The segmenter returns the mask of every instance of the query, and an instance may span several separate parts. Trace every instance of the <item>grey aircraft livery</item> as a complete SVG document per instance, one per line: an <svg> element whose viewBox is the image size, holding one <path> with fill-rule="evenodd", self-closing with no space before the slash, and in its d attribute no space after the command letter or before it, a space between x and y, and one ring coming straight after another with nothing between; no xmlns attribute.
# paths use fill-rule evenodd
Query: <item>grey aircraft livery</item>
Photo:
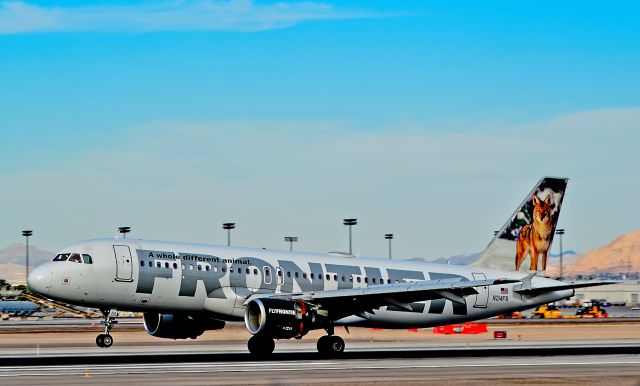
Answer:
<svg viewBox="0 0 640 386"><path fill-rule="evenodd" d="M275 349L274 339L301 338L311 330L323 329L328 333L317 341L317 350L324 355L336 355L344 350L344 340L335 334L335 326L402 328L430 327L480 319L525 309L573 296L575 288L606 284L610 282L567 282L544 277L549 252L568 179L546 177L541 179L475 262L469 265L454 265L327 254L255 249L189 243L126 239L102 239L80 242L62 250L49 262L35 268L28 278L30 288L45 297L73 304L100 309L104 316L104 332L96 337L97 346L108 347L114 342L110 333L118 310L143 312L144 328L151 336L174 339L195 339L207 330L223 329L226 321L243 321L252 336L248 342L248 350L254 355L268 355Z"/></svg>

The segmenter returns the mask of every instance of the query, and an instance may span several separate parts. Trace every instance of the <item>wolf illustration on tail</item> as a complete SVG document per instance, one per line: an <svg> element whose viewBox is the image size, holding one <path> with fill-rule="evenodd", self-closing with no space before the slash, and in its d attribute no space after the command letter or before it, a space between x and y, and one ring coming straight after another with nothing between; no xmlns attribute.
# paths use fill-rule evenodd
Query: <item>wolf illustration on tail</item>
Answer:
<svg viewBox="0 0 640 386"><path fill-rule="evenodd" d="M534 208L533 213L533 222L522 227L518 237L516 253L516 269L518 271L526 255L530 255L530 270L537 270L539 256L542 255L542 271L546 270L547 258L549 248L552 229L553 228L551 214L552 207L551 204L551 196L549 195L542 201L534 194L533 199Z"/></svg>
<svg viewBox="0 0 640 386"><path fill-rule="evenodd" d="M548 253L551 246L562 203L568 180L567 178L545 177L540 180L515 212L497 233L485 250L473 265L497 269L519 271L529 256L528 268L532 271L546 270ZM542 260L540 265L537 263Z"/></svg>

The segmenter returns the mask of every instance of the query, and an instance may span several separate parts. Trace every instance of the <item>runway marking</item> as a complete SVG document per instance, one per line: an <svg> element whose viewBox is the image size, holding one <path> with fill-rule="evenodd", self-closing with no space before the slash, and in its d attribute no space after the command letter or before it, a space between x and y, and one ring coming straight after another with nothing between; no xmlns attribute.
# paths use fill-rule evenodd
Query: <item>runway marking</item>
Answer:
<svg viewBox="0 0 640 386"><path fill-rule="evenodd" d="M620 361L554 362L522 363L524 362L492 364L419 364L397 365L393 364L367 365L362 364L351 365L341 362L324 362L320 364L316 362L288 363L264 363L260 362L239 364L180 364L170 368L165 364L118 366L120 365L74 366L39 366L31 368L19 367L7 367L0 369L0 377L37 376L53 376L84 375L87 370L93 375L120 375L124 372L129 374L134 373L144 374L150 371L156 373L197 373L220 372L277 372L282 371L339 370L396 369L423 368L441 368L445 369L458 368L520 367L557 366L629 365L640 364L640 357L633 360ZM313 365L308 367L304 365ZM335 366L330 368L326 366Z"/></svg>

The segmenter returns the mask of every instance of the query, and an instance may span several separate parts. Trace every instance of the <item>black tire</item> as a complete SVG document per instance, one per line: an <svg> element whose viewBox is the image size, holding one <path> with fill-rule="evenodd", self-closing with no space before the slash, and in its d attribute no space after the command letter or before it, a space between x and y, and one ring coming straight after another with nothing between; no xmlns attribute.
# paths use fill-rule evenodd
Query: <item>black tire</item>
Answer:
<svg viewBox="0 0 640 386"><path fill-rule="evenodd" d="M319 339L317 343L317 347L318 351L321 355L328 356L334 356L339 354L343 352L345 347L345 343L343 339L338 336L333 335L331 336L324 336Z"/></svg>
<svg viewBox="0 0 640 386"><path fill-rule="evenodd" d="M317 349L318 353L323 354L327 354L329 350L328 347L328 340L329 336L323 336L318 339L317 344Z"/></svg>
<svg viewBox="0 0 640 386"><path fill-rule="evenodd" d="M332 354L338 354L343 352L345 348L345 343L344 341L341 337L334 335L329 337L328 343L329 351Z"/></svg>
<svg viewBox="0 0 640 386"><path fill-rule="evenodd" d="M102 340L103 346L103 347L107 348L112 346L113 342L113 338L112 336L107 334L108 335L104 335Z"/></svg>
<svg viewBox="0 0 640 386"><path fill-rule="evenodd" d="M99 334L96 338L96 345L99 347L104 347L104 334Z"/></svg>
<svg viewBox="0 0 640 386"><path fill-rule="evenodd" d="M262 336L258 336L254 335L249 340L247 345L250 353L255 356L268 356L273 353L275 347L275 343L273 339L269 337Z"/></svg>

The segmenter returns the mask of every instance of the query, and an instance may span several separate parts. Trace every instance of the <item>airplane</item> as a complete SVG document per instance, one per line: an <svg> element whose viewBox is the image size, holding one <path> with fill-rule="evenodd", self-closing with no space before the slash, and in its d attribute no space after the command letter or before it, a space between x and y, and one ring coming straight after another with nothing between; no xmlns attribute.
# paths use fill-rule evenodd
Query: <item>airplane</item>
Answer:
<svg viewBox="0 0 640 386"><path fill-rule="evenodd" d="M158 241L128 238L107 238L80 242L63 249L50 261L35 268L28 277L29 288L45 297L77 305L100 309L103 314L104 332L95 337L98 347L109 347L114 343L110 331L116 322L117 311L143 312L143 327L151 336L173 339L195 339L206 331L222 329L228 321L244 321L246 328L252 335L247 344L249 352L257 356L267 356L275 350L274 340L304 337L311 330L323 329L328 333L317 340L317 351L324 355L338 355L345 350L344 340L334 333L336 327L421 328L471 321L527 309L573 296L575 288L611 284L603 281L567 282L545 277L546 261L557 223L568 178L543 177L495 235L479 258L471 265L454 265L404 260L347 256L328 253L313 253L258 249L168 241Z"/></svg>

